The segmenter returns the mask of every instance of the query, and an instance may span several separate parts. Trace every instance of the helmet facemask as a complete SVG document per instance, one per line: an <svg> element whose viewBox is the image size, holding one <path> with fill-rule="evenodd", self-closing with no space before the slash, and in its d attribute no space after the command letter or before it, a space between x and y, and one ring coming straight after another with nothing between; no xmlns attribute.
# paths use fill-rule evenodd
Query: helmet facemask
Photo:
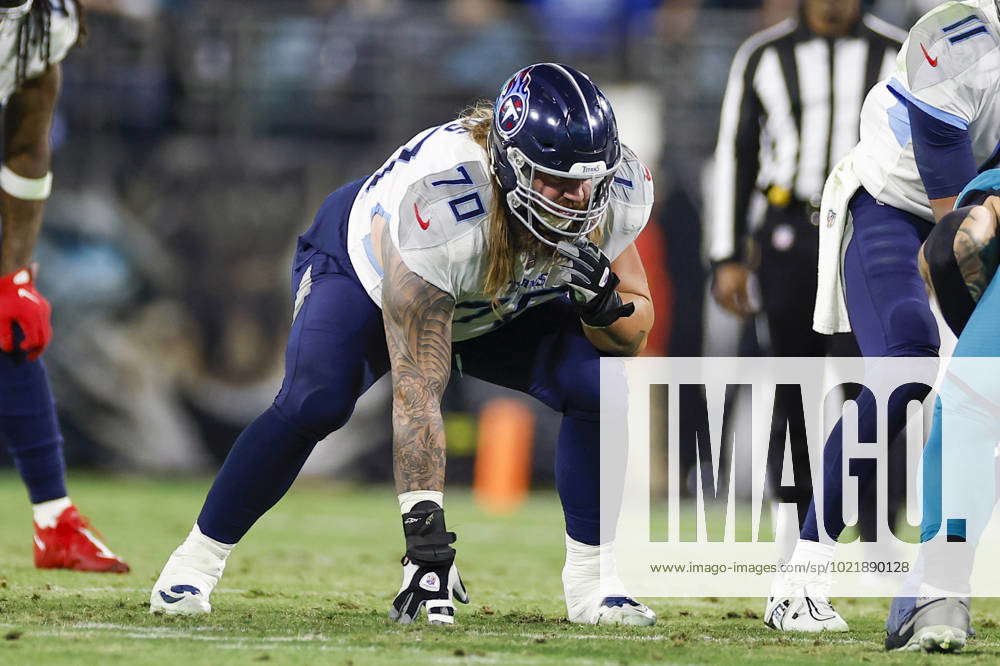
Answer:
<svg viewBox="0 0 1000 666"><path fill-rule="evenodd" d="M562 239L574 241L589 234L603 222L609 208L611 184L620 163L608 166L602 162L574 165L569 172L548 169L532 162L517 147L507 147L506 156L516 176L515 186L505 194L508 210L543 244L553 247ZM590 195L584 208L568 207L548 198L533 188L533 182L540 173L568 179L591 181Z"/></svg>

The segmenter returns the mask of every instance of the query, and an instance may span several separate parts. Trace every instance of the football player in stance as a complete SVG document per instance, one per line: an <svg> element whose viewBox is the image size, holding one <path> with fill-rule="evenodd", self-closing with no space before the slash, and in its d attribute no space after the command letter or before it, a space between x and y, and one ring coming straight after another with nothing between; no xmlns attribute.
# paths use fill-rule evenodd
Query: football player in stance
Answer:
<svg viewBox="0 0 1000 666"><path fill-rule="evenodd" d="M871 89L862 108L860 142L834 169L826 181L820 215L820 258L814 329L824 333L853 331L865 357L936 357L940 343L939 332L917 264L918 251L937 221L950 211L963 188L982 170L993 167L1000 158L1000 99L997 76L1000 66L1000 23L997 0L964 0L944 3L923 16L911 30L898 56L894 74ZM834 558L834 543L843 531L842 424L838 422L827 441L823 458L824 516L818 516L813 502L789 564L794 568L826 570ZM847 631L847 624L828 602L829 578L789 573L776 577L765 613L765 624L781 631ZM895 393L887 406L888 441L892 441L905 426L907 404L924 399L934 376L913 376L911 384ZM865 391L858 399L858 442L877 442L877 404L873 394ZM871 479L859 483L859 494L871 493ZM821 538L818 520L826 527Z"/></svg>
<svg viewBox="0 0 1000 666"><path fill-rule="evenodd" d="M122 573L130 568L106 547L67 496L61 434L45 369L40 356L51 339L50 306L36 288L32 256L51 186L49 134L61 80L60 63L78 39L81 9L76 0L0 0L0 100L5 105L3 123L3 163L0 169L0 434L28 490L34 513L34 560L36 567Z"/></svg>
<svg viewBox="0 0 1000 666"><path fill-rule="evenodd" d="M919 561L900 596L894 599L886 625L886 650L958 652L973 635L970 619L971 576L976 546L992 513L996 497L996 471L995 448L1000 430L1000 395L995 366L979 359L1000 357L1000 344L996 335L1000 322L1000 285L993 279L1000 261L1000 169L990 169L977 176L958 197L955 210L943 217L923 244L918 265L928 287L936 296L947 324L959 338L935 403L934 420L924 452L924 504ZM942 524L942 515L964 516L963 524ZM946 539L935 538L944 526Z"/></svg>
<svg viewBox="0 0 1000 666"><path fill-rule="evenodd" d="M479 104L454 121L420 132L371 175L336 190L323 203L310 229L300 239L292 270L294 306L284 382L272 406L240 435L220 471L191 532L170 557L151 592L151 611L204 614L232 549L254 523L286 493L316 442L346 423L359 396L378 378L391 371L394 473L406 546L400 589L389 610L390 619L406 624L415 621L425 605L430 623L454 623L454 600L469 600L455 564L455 533L447 531L444 510L445 441L440 402L452 369L530 394L563 414L557 447L556 482L564 512L567 552L563 580L569 620L582 623L653 624L656 615L627 595L618 582L600 578L601 554L599 508L599 359L602 354L635 355L642 349L654 318L643 267L633 242L649 218L653 195L651 174L619 139L611 105L589 77L567 66L543 62L517 71L502 87L495 104Z"/></svg>

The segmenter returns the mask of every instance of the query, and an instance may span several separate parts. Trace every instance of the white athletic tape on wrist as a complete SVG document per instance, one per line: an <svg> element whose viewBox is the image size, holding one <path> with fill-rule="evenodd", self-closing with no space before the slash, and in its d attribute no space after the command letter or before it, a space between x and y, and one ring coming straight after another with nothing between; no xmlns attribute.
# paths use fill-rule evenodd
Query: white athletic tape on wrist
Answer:
<svg viewBox="0 0 1000 666"><path fill-rule="evenodd" d="M15 173L4 164L0 169L0 188L15 198L31 201L45 200L50 196L52 181L52 173L47 173L43 178L25 178Z"/></svg>
<svg viewBox="0 0 1000 666"><path fill-rule="evenodd" d="M401 514L407 514L418 502L427 500L435 502L439 506L443 508L443 492L439 491L423 490L418 490L414 491L410 491L399 494L398 498L400 506Z"/></svg>

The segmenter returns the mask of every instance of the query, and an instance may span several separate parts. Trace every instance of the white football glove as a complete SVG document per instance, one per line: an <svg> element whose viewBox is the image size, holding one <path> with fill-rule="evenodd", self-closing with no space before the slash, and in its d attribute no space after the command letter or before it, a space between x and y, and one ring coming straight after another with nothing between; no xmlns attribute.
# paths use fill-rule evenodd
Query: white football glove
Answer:
<svg viewBox="0 0 1000 666"><path fill-rule="evenodd" d="M389 619L404 624L410 624L418 618L422 608L426 605L427 619L430 624L453 624L455 612L454 599L466 604L469 603L469 596L454 563L435 566L419 566L405 556L402 560L403 570L402 585L389 610Z"/></svg>

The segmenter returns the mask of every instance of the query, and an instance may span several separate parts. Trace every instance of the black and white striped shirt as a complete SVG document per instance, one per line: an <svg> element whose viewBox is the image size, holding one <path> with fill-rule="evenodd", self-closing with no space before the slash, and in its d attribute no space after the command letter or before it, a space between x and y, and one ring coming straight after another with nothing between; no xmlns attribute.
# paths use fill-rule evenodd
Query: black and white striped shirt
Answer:
<svg viewBox="0 0 1000 666"><path fill-rule="evenodd" d="M867 13L848 36L829 38L814 34L801 18L790 18L751 37L738 49L731 68L724 99L716 151L712 200L708 206L711 240L708 256L715 262L743 259L745 235L761 209L753 205L754 194L775 185L790 193L795 200L807 202L820 196L828 171L858 142L861 106L869 89L894 71L896 55L907 33Z"/></svg>

